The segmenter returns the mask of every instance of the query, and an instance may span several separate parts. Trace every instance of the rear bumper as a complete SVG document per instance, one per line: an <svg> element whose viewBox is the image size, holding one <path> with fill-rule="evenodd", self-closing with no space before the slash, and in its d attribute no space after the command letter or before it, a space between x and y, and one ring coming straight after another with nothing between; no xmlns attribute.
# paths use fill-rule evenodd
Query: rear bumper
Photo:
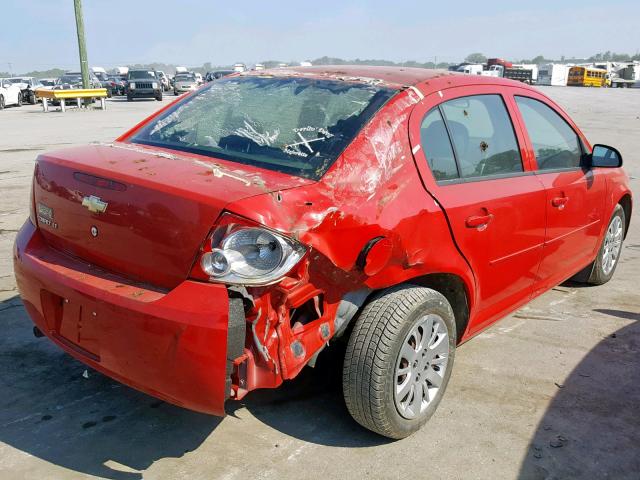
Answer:
<svg viewBox="0 0 640 480"><path fill-rule="evenodd" d="M89 366L127 385L174 404L205 413L224 415L224 404L229 392L227 341L229 317L229 299L225 286L186 280L168 293L145 286L135 285L123 278L101 271L86 263L63 254L49 247L33 224L28 219L17 236L14 248L14 266L17 284L27 312L40 330L65 351Z"/></svg>

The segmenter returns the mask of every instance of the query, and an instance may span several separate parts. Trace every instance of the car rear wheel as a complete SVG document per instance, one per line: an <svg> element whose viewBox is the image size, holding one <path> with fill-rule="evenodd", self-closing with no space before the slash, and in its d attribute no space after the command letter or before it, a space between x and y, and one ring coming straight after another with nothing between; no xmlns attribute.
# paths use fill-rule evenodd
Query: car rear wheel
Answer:
<svg viewBox="0 0 640 480"><path fill-rule="evenodd" d="M4 97L1 94L0 96L0 110L4 109L5 105Z"/></svg>
<svg viewBox="0 0 640 480"><path fill-rule="evenodd" d="M403 438L417 431L434 413L446 389L453 365L456 341L455 319L450 305L444 296L433 290L412 285L401 285L385 292L366 305L355 324L347 346L343 368L343 393L348 410L356 421L366 428L387 437L397 439Z"/></svg>
<svg viewBox="0 0 640 480"><path fill-rule="evenodd" d="M607 282L612 278L618 263L622 249L622 244L625 234L626 219L622 206L618 204L614 210L606 231L595 261L590 265L591 269L591 273L586 283L594 285L601 285Z"/></svg>

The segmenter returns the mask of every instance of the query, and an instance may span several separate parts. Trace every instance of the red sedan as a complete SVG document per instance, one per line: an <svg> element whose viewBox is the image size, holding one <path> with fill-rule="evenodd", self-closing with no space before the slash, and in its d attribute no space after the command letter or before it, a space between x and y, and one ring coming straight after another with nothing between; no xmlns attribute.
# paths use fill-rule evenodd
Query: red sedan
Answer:
<svg viewBox="0 0 640 480"><path fill-rule="evenodd" d="M106 375L172 403L202 412L223 415L225 400L241 398L254 389L276 387L312 364L329 344L345 345L343 384L347 408L360 424L383 435L401 439L418 429L435 412L449 380L457 346L538 295L571 277L595 285L606 283L614 273L631 215L632 199L620 154L612 147L591 144L561 108L537 90L509 80L418 69L340 66L282 69L236 75L208 84L159 111L111 144L80 147L40 155L34 172L31 215L16 239L14 259L17 284L37 335L46 335L68 353Z"/></svg>

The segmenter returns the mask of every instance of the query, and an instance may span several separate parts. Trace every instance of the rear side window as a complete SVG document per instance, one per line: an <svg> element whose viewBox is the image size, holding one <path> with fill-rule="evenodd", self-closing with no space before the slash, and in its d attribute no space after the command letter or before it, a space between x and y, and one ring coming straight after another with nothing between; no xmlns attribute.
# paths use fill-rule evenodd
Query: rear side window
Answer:
<svg viewBox="0 0 640 480"><path fill-rule="evenodd" d="M522 172L523 168L519 149L513 127L508 112L500 95L477 95L479 96L462 97L443 103L440 107L453 143L461 177L479 177Z"/></svg>
<svg viewBox="0 0 640 480"><path fill-rule="evenodd" d="M445 124L443 120L439 109L436 107L429 112L425 117L422 123L420 132L421 138L421 143L430 168L436 180L440 181L454 179L459 177L456 162Z"/></svg>
<svg viewBox="0 0 640 480"><path fill-rule="evenodd" d="M582 152L578 136L560 115L542 102L528 97L516 96L516 101L532 143L539 170L544 170L564 168L575 168L580 166Z"/></svg>

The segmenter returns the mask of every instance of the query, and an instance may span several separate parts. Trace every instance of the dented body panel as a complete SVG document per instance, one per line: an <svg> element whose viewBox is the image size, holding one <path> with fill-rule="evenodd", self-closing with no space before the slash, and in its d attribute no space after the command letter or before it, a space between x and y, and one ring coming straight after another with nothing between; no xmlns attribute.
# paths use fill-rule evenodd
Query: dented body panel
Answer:
<svg viewBox="0 0 640 480"><path fill-rule="evenodd" d="M515 89L534 91L503 79L457 75L447 72L375 67L309 67L237 75L300 77L378 85L398 90L362 128L318 181L208 156L130 143L133 136L160 112L123 135L116 143L49 153L38 158L32 200L54 210L53 218L28 221L17 239L14 259L20 292L36 325L66 351L101 371L135 387L188 408L220 415L226 398L241 398L255 388L275 388L311 364L336 335L342 335L370 294L401 283L418 283L439 289L451 301L461 343L552 285L542 286L539 268L547 252L547 190L538 176L532 147L512 99ZM428 109L451 97L484 93L503 94L517 136L525 174L507 182L494 180L443 187L435 182L420 147L420 123ZM275 231L305 246L304 258L275 283L261 286L226 285L202 272L199 259L211 248L213 231L231 220ZM624 174L618 171L598 174L604 186L602 219L629 191ZM465 218L487 208L495 212L496 222L485 231L464 226ZM81 313L73 317L56 312L67 299L80 309L96 311L99 319L117 312L111 319L89 324ZM86 196L97 196L108 205L104 213L90 212L81 205ZM564 280L577 272L575 265L556 274ZM589 235L603 236L602 221ZM93 341L84 337L86 327Z"/></svg>

